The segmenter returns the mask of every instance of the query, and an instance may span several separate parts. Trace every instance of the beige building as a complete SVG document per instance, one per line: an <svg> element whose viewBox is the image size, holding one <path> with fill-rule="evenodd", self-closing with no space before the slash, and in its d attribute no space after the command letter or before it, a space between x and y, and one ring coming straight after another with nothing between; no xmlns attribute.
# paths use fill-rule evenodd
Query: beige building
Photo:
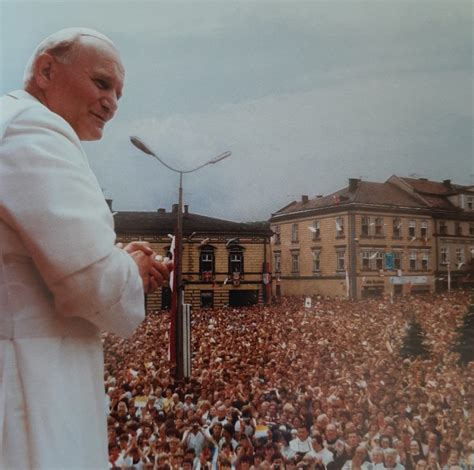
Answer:
<svg viewBox="0 0 474 470"><path fill-rule="evenodd" d="M462 272L467 272L472 255L467 247L474 244L474 234L467 235L474 220L474 213L451 204L435 211L410 185L410 181L394 176L384 183L376 183L350 179L349 186L326 197L321 196L311 199L305 196L272 214L270 221L274 235L272 239L272 267L274 282L273 289L274 295L325 295L358 298L379 295L397 295L408 293L434 291L435 285L442 286L443 276L447 269L442 263L442 253L449 240L457 239L455 253L448 249L449 255L458 258L460 237L439 237L439 222L458 221L466 233L462 238L465 264L458 266ZM462 193L467 206L470 188L462 188ZM460 278L451 270L451 280Z"/></svg>
<svg viewBox="0 0 474 470"><path fill-rule="evenodd" d="M201 307L243 306L263 303L270 299L269 271L270 243L271 233L268 222L246 223L238 223L190 213L186 205L183 217L183 263L184 301L196 308ZM177 217L177 204L170 213L161 208L156 212L117 212L114 217L118 242L126 243L137 240L148 241L159 255L170 256L171 240L170 235L174 233ZM171 293L169 288L165 288L147 297L147 309L152 310L171 307Z"/></svg>
<svg viewBox="0 0 474 470"><path fill-rule="evenodd" d="M416 197L424 204L429 207L433 222L435 245L434 260L437 290L445 290L448 285L448 278L452 287L474 287L474 186L464 186L455 184L448 180L441 182L431 181L424 178L402 178L393 176L388 180Z"/></svg>

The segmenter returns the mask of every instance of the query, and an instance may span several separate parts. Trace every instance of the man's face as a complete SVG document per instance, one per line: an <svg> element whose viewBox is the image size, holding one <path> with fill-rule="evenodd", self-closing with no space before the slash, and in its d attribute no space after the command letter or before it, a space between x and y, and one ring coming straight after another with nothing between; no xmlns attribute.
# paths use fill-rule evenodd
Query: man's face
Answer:
<svg viewBox="0 0 474 470"><path fill-rule="evenodd" d="M395 466L396 462L396 455L393 454L393 453L389 453L385 455L385 460L386 466L390 466L391 467Z"/></svg>
<svg viewBox="0 0 474 470"><path fill-rule="evenodd" d="M124 81L124 70L117 52L113 47L106 42L97 38L83 37L73 54L70 62L64 64L53 58L54 64L54 70L47 88L43 90L47 107L65 119L76 132L80 140L97 140L101 138L105 124L113 117L117 109L117 102L121 95Z"/></svg>
<svg viewBox="0 0 474 470"><path fill-rule="evenodd" d="M358 435L355 433L349 433L348 438L348 442L349 446L354 447L358 444L359 438L358 440Z"/></svg>
<svg viewBox="0 0 474 470"><path fill-rule="evenodd" d="M325 433L328 440L332 441L336 439L337 437L337 433L336 429L332 426L328 426L326 429Z"/></svg>
<svg viewBox="0 0 474 470"><path fill-rule="evenodd" d="M306 428L304 427L299 427L297 431L297 437L302 441L304 441L308 436L308 432Z"/></svg>

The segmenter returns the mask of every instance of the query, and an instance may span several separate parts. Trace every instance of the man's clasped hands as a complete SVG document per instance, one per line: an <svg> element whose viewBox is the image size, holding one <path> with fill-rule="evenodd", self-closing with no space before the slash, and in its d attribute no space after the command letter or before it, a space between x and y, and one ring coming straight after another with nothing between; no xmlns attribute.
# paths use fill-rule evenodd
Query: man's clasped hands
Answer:
<svg viewBox="0 0 474 470"><path fill-rule="evenodd" d="M157 255L148 242L134 241L124 246L122 243L117 243L117 247L122 249L130 255L136 264L138 268L141 279L142 277L144 292L147 294L154 292L157 288L167 284L170 278L170 274L173 270L174 266L172 261L162 260L161 256Z"/></svg>

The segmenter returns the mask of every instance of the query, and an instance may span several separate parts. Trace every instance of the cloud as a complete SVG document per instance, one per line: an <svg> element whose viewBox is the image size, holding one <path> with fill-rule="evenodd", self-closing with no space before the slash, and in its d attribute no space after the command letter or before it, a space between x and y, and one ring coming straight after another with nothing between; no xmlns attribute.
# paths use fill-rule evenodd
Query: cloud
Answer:
<svg viewBox="0 0 474 470"><path fill-rule="evenodd" d="M114 2L2 2L2 64L2 91L18 87L26 61L37 42L52 31L79 23L96 28L115 39L127 68L125 92L118 115L108 127L103 142L85 144L93 166L107 195L115 200L115 208L133 210L168 208L177 200L178 176L130 145L129 135L138 134L168 163L189 169L228 149L233 153L231 158L184 177L184 196L194 212L238 220L265 219L274 211L303 194L327 193L345 185L348 177L357 176L381 182L393 173L404 175L414 173L439 180L447 178L467 185L474 170L472 146L472 71L471 2L337 1L323 2L183 2Z"/></svg>
<svg viewBox="0 0 474 470"><path fill-rule="evenodd" d="M470 79L466 72L454 71L441 74L410 74L394 77L380 73L372 79L336 81L332 87L317 88L307 92L271 96L238 104L224 105L220 109L199 113L177 114L163 119L146 118L122 122L115 127L108 139L112 146L108 163L119 156L128 176L134 173L137 179L119 187L128 204L143 207L150 204L150 196L145 193L145 188L153 186L150 175L156 175L164 192L154 190L151 194L156 198L176 200L176 179L168 170L131 147L123 137L133 134L139 135L168 162L181 168L189 169L228 149L232 151L232 157L213 167L207 167L185 178L185 195L195 211L240 219L264 219L280 207L301 194L327 193L345 185L347 178L360 176L381 182L393 173L404 175L414 172L437 179L451 178L456 181L467 183L472 152L470 133L472 122L465 89ZM446 83L459 84L446 94ZM147 175L147 183L141 184L140 171ZM105 160L101 158L97 170L103 175L102 166ZM457 140L458 147L453 147L452 136Z"/></svg>

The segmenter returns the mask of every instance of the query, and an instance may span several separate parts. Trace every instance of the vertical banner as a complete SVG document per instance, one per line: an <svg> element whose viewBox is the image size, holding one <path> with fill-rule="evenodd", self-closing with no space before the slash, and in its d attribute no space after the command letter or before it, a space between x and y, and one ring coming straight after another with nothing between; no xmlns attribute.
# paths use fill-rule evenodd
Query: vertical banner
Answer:
<svg viewBox="0 0 474 470"><path fill-rule="evenodd" d="M183 361L183 374L184 378L189 378L191 375L191 304L183 304L183 355L182 353Z"/></svg>
<svg viewBox="0 0 474 470"><path fill-rule="evenodd" d="M168 360L173 363L176 362L176 348L177 326L178 302L179 289L176 289L177 283L177 274L178 252L176 248L176 233L172 238L170 250L174 267L170 277L170 288L172 292L171 297L172 300L171 305L170 332L169 341Z"/></svg>
<svg viewBox="0 0 474 470"><path fill-rule="evenodd" d="M385 253L385 269L390 270L394 270L394 254L390 252L391 253Z"/></svg>

